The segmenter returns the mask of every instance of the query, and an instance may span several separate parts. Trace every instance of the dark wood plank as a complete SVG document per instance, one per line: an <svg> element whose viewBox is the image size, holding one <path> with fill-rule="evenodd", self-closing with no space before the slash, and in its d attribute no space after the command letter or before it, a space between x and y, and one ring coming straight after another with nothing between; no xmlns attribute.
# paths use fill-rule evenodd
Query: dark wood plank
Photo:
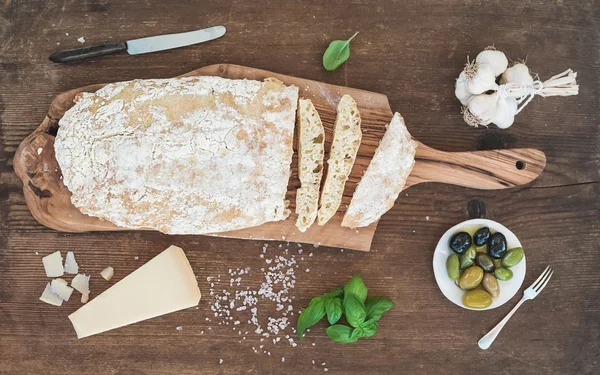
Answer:
<svg viewBox="0 0 600 375"><path fill-rule="evenodd" d="M462 0L419 2L332 1L326 2L267 2L222 1L209 3L182 1L6 1L0 7L0 374L161 374L314 373L351 374L444 373L593 374L598 372L600 296L598 248L600 244L600 175L599 112L600 25L597 0L547 2L542 0L476 3ZM501 191L479 191L437 184L421 184L404 191L394 208L380 221L370 254L323 247L310 249L314 257L305 257L297 271L294 306L296 312L314 296L360 272L373 293L390 296L398 305L383 318L380 331L374 338L351 345L335 345L327 340L320 324L296 347L269 344L271 355L253 353L251 347L262 343L254 333L240 344L238 332L204 319L212 314L206 276L226 275L230 267L252 267L245 282L255 287L260 281L262 242L189 236L173 237L151 232L64 234L40 226L25 207L21 183L12 170L12 157L18 145L39 123L56 94L82 85L137 78L168 77L222 61L387 94L392 108L402 113L413 135L428 146L447 151L521 147L542 149L548 158L545 173L529 187ZM79 306L74 300L57 309L37 300L46 281L40 257L55 250L75 251L84 270L93 274L92 288L96 294L109 286L97 273L107 265L115 266L117 281L172 243L184 247L204 293L198 310L189 309L78 342L66 316ZM457 221L480 216L500 221L515 232L527 249L528 271L525 282L529 284L548 263L558 270L540 297L522 306L491 349L484 352L477 349L475 341L507 313L518 297L499 309L472 313L448 303L436 287L431 268L432 251L440 235ZM492 42L514 59L528 56L528 64L544 79L569 67L579 72L580 96L533 100L509 130L473 129L463 123L452 85L465 60ZM188 48L143 56L117 55L70 65L52 65L46 58L58 47L78 47L77 37L84 36L87 44L186 30L223 23L229 32L222 40ZM356 30L361 32L353 42L351 60L335 72L324 72L319 61L330 40L349 37ZM264 321L274 309L261 307L258 317ZM268 254L280 252L271 245Z"/></svg>

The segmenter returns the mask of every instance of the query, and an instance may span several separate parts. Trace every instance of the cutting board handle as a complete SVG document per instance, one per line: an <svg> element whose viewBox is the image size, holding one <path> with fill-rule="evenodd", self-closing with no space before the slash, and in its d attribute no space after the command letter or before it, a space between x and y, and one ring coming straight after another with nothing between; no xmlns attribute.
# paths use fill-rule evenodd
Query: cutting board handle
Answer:
<svg viewBox="0 0 600 375"><path fill-rule="evenodd" d="M427 146L419 142L415 159L415 166L409 177L405 188L424 182L438 182L485 190L509 188L526 184L532 181L542 173L546 163L545 154L540 150L528 148L501 150L478 151L468 152L444 152Z"/></svg>

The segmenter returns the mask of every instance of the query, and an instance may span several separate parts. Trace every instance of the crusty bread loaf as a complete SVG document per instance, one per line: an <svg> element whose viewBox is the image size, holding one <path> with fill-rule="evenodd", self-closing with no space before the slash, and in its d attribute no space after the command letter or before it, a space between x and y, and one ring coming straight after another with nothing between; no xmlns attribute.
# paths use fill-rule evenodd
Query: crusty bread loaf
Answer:
<svg viewBox="0 0 600 375"><path fill-rule="evenodd" d="M362 135L360 127L361 123L361 118L355 100L349 95L344 95L341 99L337 107L337 114L334 129L334 134L328 160L328 169L326 179L321 193L320 206L318 213L318 225L324 225L335 215L341 203L345 184L352 170L361 141Z"/></svg>
<svg viewBox="0 0 600 375"><path fill-rule="evenodd" d="M321 120L317 111L312 103L310 99L299 99L297 115L298 133L298 170L301 187L296 190L296 214L298 214L296 225L301 232L305 232L314 222L317 215L319 196L319 190L323 172L324 146L324 129Z"/></svg>
<svg viewBox="0 0 600 375"><path fill-rule="evenodd" d="M172 234L196 234L228 231L285 219L288 215L286 196L293 150L292 144L299 89L269 78L263 82L251 80L233 80L216 77L187 77L172 79L140 80L110 84L93 93L82 93L60 121L55 144L56 157L62 171L64 184L70 190L72 203L85 214L102 218L124 228L149 228Z"/></svg>
<svg viewBox="0 0 600 375"><path fill-rule="evenodd" d="M342 226L354 228L367 226L376 221L391 208L403 188L414 165L414 158L416 151L417 143L413 140L406 127L403 119L399 113L395 113L366 171L358 185L343 219Z"/></svg>

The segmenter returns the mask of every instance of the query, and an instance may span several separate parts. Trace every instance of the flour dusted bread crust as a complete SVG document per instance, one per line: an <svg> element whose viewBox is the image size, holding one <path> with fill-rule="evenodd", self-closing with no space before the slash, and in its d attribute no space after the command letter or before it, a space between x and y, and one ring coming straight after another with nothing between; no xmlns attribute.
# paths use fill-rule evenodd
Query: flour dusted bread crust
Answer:
<svg viewBox="0 0 600 375"><path fill-rule="evenodd" d="M298 214L296 226L301 232L305 232L314 222L317 215L319 196L319 190L323 172L324 146L324 129L319 115L312 102L308 99L300 99L298 106L298 170L301 187L296 190L296 214Z"/></svg>
<svg viewBox="0 0 600 375"><path fill-rule="evenodd" d="M139 80L109 84L94 93L82 93L60 121L55 144L56 157L62 171L64 184L72 193L71 202L84 213L108 220L119 226L129 228L150 228L173 234L196 234L228 231L285 219L289 213L285 199L289 177L298 89L273 79L262 82L250 80L231 80L218 77L189 77L172 79Z"/></svg>
<svg viewBox="0 0 600 375"><path fill-rule="evenodd" d="M417 144L412 138L408 131L400 114L395 113L366 171L356 189L342 222L342 226L354 228L367 226L376 221L386 212L393 207L394 203L404 186L413 167Z"/></svg>
<svg viewBox="0 0 600 375"><path fill-rule="evenodd" d="M360 127L361 123L361 118L355 100L349 95L344 95L338 104L336 120L334 126L334 133L333 140L329 155L327 176L323 188L321 195L320 206L318 213L318 225L324 225L335 215L341 203L345 184L352 170L361 141L362 135Z"/></svg>

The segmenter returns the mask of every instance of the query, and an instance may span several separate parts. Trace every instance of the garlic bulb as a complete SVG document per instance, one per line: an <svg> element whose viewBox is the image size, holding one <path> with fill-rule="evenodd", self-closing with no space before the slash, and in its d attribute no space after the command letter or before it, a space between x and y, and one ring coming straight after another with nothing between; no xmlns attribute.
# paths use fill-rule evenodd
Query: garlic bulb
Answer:
<svg viewBox="0 0 600 375"><path fill-rule="evenodd" d="M493 49L486 49L477 55L476 62L480 64L486 64L490 65L493 69L495 78L503 73L507 69L508 65L508 60L506 56L503 52Z"/></svg>
<svg viewBox="0 0 600 375"><path fill-rule="evenodd" d="M495 77L493 67L488 64L480 64L476 62L472 62L467 64L464 71L468 81L467 89L470 93L476 95L481 94L489 90L496 90L498 86L495 81Z"/></svg>
<svg viewBox="0 0 600 375"><path fill-rule="evenodd" d="M526 65L521 63L518 63L505 70L500 79L500 84L514 83L520 86L532 86L534 81L530 74L529 69Z"/></svg>
<svg viewBox="0 0 600 375"><path fill-rule="evenodd" d="M509 127L514 123L514 119L517 112L518 107L518 103L516 99L512 97L505 97L507 98L500 97L497 102L496 111L494 115L490 121L503 130Z"/></svg>
<svg viewBox="0 0 600 375"><path fill-rule="evenodd" d="M497 92L490 94L484 94L476 95L470 98L467 105L464 109L463 114L464 119L470 126L477 127L480 125L484 126L490 124L496 113L498 99L499 97Z"/></svg>
<svg viewBox="0 0 600 375"><path fill-rule="evenodd" d="M459 100L463 106L467 105L468 101L472 95L468 90L468 80L465 71L462 71L456 81L455 90L455 95Z"/></svg>

